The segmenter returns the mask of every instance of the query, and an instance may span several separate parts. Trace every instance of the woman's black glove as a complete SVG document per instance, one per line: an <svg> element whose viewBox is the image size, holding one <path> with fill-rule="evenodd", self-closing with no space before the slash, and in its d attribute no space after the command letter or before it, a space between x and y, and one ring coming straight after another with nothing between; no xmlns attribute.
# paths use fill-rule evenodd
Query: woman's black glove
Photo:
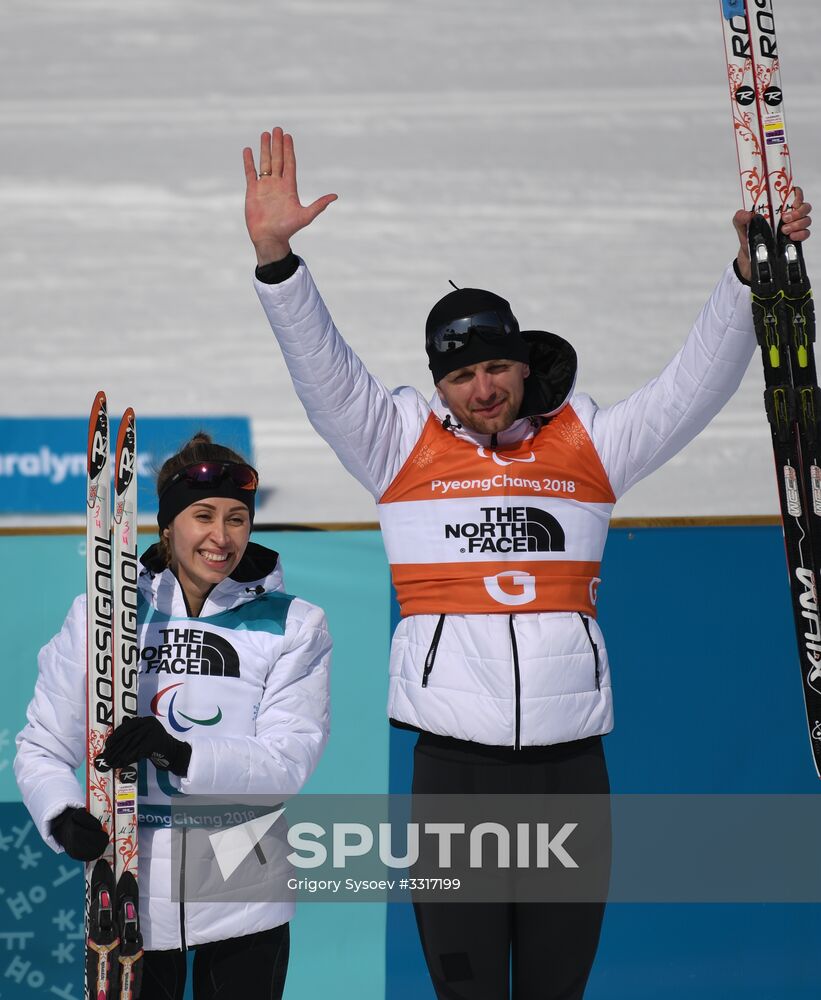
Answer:
<svg viewBox="0 0 821 1000"><path fill-rule="evenodd" d="M158 770L168 770L181 777L186 775L192 751L191 744L175 738L168 733L158 719L153 716L128 718L115 729L108 738L99 757L112 769L128 766L143 758L149 758Z"/></svg>
<svg viewBox="0 0 821 1000"><path fill-rule="evenodd" d="M71 858L86 862L96 859L104 852L109 842L109 837L98 819L83 808L68 807L51 821L51 835Z"/></svg>

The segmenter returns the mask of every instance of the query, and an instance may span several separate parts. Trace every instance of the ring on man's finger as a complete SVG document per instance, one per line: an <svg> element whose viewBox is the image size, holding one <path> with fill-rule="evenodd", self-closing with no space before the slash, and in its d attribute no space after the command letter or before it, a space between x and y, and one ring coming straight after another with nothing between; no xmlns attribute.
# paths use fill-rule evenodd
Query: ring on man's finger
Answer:
<svg viewBox="0 0 821 1000"><path fill-rule="evenodd" d="M269 171L262 171L258 174L260 178L264 176L271 176L273 172Z"/></svg>

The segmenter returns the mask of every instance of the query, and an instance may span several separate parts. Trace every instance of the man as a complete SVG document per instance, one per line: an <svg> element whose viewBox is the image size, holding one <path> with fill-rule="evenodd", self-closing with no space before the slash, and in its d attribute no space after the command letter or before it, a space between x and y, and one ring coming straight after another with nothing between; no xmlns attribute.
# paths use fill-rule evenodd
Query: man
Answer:
<svg viewBox="0 0 821 1000"><path fill-rule="evenodd" d="M613 504L628 488L668 460L701 431L737 389L755 347L748 290L750 262L745 238L750 213L738 212L733 219L741 245L733 268L728 267L681 350L658 377L615 406L601 408L588 396L575 392L576 352L561 338L539 331L522 332L506 300L480 289L453 290L434 306L427 320L425 345L437 393L431 402L409 386L390 391L367 371L336 330L303 262L291 252L290 239L336 199L328 194L304 208L298 200L293 140L276 128L261 137L259 175L250 149L244 150L247 226L257 254L256 287L310 420L348 469L375 497L402 617L393 639L388 710L392 723L420 732L415 754L413 793L607 793L609 785L600 738L613 727L609 661L595 615L600 562ZM511 980L517 1000L577 1000L582 997L597 945L604 904L425 904L415 905L422 946L438 997L504 1000ZM795 240L807 239L811 212L798 190L793 211L784 217L785 231Z"/></svg>

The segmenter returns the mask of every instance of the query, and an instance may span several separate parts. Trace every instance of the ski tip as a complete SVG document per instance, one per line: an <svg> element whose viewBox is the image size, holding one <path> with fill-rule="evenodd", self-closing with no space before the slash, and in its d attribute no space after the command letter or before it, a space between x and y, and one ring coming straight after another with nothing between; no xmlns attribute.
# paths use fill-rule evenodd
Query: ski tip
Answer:
<svg viewBox="0 0 821 1000"><path fill-rule="evenodd" d="M87 472L90 480L96 480L102 471L108 458L108 419L106 394L100 390L96 395L90 412L87 457Z"/></svg>
<svg viewBox="0 0 821 1000"><path fill-rule="evenodd" d="M125 410L119 426L116 445L115 468L115 492L119 496L127 489L133 478L136 466L136 417L133 409L130 407Z"/></svg>

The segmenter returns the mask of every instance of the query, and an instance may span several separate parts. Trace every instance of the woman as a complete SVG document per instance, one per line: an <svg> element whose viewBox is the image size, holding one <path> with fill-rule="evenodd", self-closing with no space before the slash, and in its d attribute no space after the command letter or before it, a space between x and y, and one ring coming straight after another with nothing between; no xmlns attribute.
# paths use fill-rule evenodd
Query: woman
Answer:
<svg viewBox="0 0 821 1000"><path fill-rule="evenodd" d="M169 875L172 846L185 832L162 824L174 795L289 795L299 790L315 767L329 734L328 675L331 645L323 610L284 593L278 554L248 541L253 522L257 475L241 456L200 433L162 466L157 482L160 540L143 555L139 586L139 715L115 729L102 752L108 766L120 767L139 760L142 774L140 830L140 918L145 950L142 999L183 997L187 948L194 947L194 996L199 1000L232 996L280 998L287 968L292 903L257 902L223 903L190 901L190 889L175 895ZM85 753L85 596L77 597L60 633L41 651L38 679L26 726L19 736L15 772L25 802L46 844L87 862L101 855L109 839L98 821L85 810L85 796L74 775Z"/></svg>

